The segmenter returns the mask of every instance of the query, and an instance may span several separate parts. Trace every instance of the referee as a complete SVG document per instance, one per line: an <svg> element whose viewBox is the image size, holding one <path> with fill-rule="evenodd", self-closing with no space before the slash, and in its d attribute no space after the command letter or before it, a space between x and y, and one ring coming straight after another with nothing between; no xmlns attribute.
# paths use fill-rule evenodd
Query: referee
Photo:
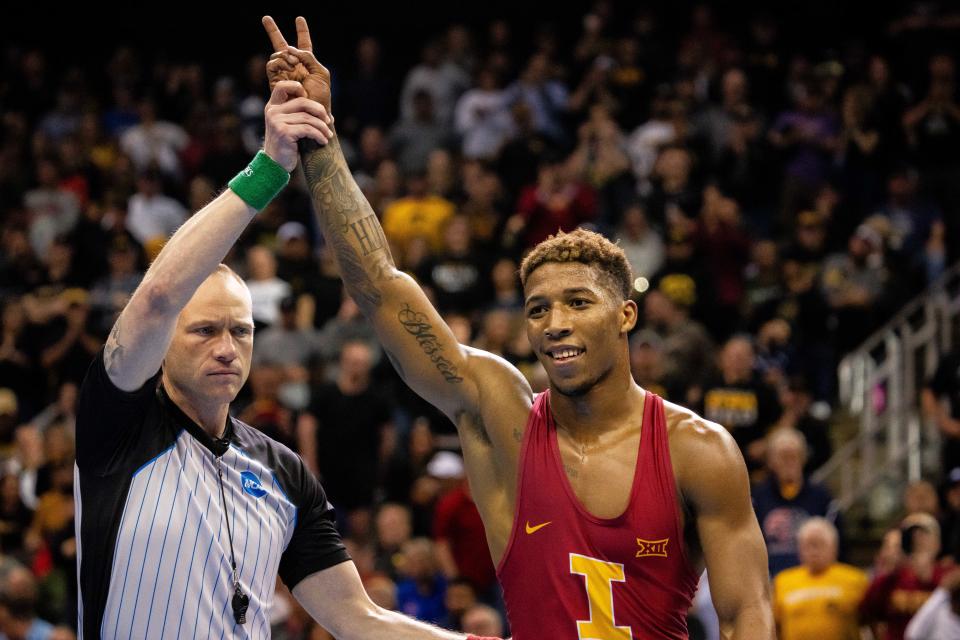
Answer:
<svg viewBox="0 0 960 640"><path fill-rule="evenodd" d="M88 369L78 400L75 484L80 638L270 638L269 611L278 574L311 616L340 639L464 638L376 607L368 597L335 529L332 509L321 487L294 452L228 415L229 406L249 374L254 339L250 292L242 280L220 262L252 218L285 186L297 161L297 139L311 139L322 145L332 136L327 110L307 98L299 82L281 82L265 108L265 147L221 195L197 213L170 238L118 319L103 349Z"/></svg>

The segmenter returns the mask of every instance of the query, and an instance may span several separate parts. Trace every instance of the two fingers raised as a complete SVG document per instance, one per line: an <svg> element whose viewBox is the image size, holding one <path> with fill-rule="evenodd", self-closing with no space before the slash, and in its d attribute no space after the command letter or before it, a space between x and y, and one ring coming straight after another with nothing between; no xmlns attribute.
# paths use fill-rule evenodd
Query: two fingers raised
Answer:
<svg viewBox="0 0 960 640"><path fill-rule="evenodd" d="M274 19L270 16L263 16L262 23L272 44L274 51L279 52L288 48L288 45ZM303 50L312 51L312 42L306 20L302 17L297 17L295 21L297 36L297 47Z"/></svg>

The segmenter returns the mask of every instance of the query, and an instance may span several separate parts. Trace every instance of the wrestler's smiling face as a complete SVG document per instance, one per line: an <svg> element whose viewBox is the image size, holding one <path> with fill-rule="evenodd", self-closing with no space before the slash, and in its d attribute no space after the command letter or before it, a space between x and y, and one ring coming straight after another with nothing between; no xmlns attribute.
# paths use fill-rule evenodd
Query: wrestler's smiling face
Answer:
<svg viewBox="0 0 960 640"><path fill-rule="evenodd" d="M637 316L636 305L617 294L608 276L598 267L577 262L548 262L535 269L527 278L525 289L526 328L531 347L544 367L554 389L563 395L582 396L608 376L620 358L627 358L626 341L627 332L634 326Z"/></svg>

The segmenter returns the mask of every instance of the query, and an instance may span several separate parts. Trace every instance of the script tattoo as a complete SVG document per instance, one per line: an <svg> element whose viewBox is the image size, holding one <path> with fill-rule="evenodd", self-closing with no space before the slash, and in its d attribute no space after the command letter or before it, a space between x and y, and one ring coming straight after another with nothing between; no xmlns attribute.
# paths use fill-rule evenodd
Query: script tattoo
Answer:
<svg viewBox="0 0 960 640"><path fill-rule="evenodd" d="M408 304L404 304L398 315L398 319L406 331L415 337L422 350L430 359L440 373L448 383L460 383L464 380L458 373L456 366L441 355L444 349L437 336L433 332L433 328L427 321L427 316L412 309Z"/></svg>
<svg viewBox="0 0 960 640"><path fill-rule="evenodd" d="M309 140L299 140L301 162L314 205L325 237L333 248L345 286L362 311L368 315L381 305L382 299L381 292L374 282L393 267L393 259L381 227L369 204L352 178L341 151L338 140L335 136L326 146L321 147Z"/></svg>

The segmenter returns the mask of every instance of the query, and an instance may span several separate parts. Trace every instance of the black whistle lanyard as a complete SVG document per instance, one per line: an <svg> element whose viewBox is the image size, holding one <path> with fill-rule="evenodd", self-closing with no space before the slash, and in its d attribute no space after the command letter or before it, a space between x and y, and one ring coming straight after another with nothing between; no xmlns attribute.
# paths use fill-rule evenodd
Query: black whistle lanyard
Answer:
<svg viewBox="0 0 960 640"><path fill-rule="evenodd" d="M241 589L237 570L237 566L232 539L232 532L230 526L230 518L227 513L221 461L221 456L215 456L222 506L223 515L226 521L231 558L231 564L234 587L234 591L231 601L231 605L235 621L239 626L245 624L246 618L246 612L249 605L249 598Z"/></svg>

